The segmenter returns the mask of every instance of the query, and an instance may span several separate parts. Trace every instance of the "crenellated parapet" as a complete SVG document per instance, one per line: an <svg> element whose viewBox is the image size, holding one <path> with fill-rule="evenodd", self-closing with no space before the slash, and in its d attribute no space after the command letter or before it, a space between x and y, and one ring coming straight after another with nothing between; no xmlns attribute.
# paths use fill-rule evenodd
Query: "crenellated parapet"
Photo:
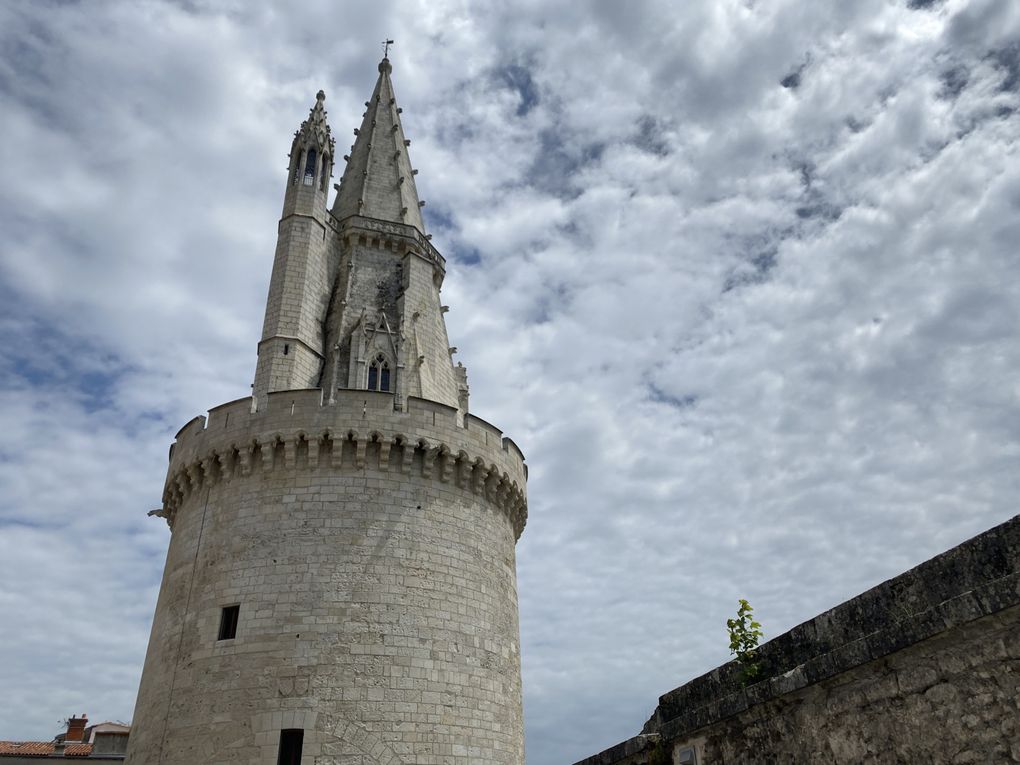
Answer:
<svg viewBox="0 0 1020 765"><path fill-rule="evenodd" d="M375 249L388 250L400 255L412 253L432 265L435 270L437 283L441 284L446 271L446 260L432 244L430 235L424 234L415 227L407 224L356 216L349 217L342 222L336 219L332 213L327 213L326 220L328 227L340 240L344 247L349 248L354 245L369 246Z"/></svg>
<svg viewBox="0 0 1020 765"><path fill-rule="evenodd" d="M518 539L527 520L526 480L527 470L521 450L495 427L470 414L458 425L457 410L436 402L411 398L403 412L394 411L391 394L356 390L338 390L334 403L325 400L320 389L272 392L265 407L253 412L250 397L212 408L207 417L198 416L180 430L172 447L162 509L153 513L165 518L172 530L179 505L193 493L216 483L242 480L258 472L316 470L324 469L352 473L374 471L421 476L485 500L508 517Z"/></svg>

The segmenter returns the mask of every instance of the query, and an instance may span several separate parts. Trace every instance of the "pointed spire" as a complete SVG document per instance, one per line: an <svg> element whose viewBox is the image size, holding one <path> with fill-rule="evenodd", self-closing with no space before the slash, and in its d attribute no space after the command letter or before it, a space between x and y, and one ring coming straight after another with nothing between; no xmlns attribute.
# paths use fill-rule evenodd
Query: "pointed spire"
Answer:
<svg viewBox="0 0 1020 765"><path fill-rule="evenodd" d="M325 95L324 90L319 90L316 96L316 103L310 110L309 116L301 125L299 129L295 134L295 142L305 146L312 145L321 153L326 153L332 156L335 142L331 135L331 131L326 119L326 112L324 107Z"/></svg>
<svg viewBox="0 0 1020 765"><path fill-rule="evenodd" d="M420 208L424 205L419 200L407 148L410 143L404 135L390 77L392 66L388 58L383 58L378 67L379 76L371 98L367 103L362 125L355 132L356 138L350 153L332 212L339 221L354 215L412 225L424 234L425 230Z"/></svg>

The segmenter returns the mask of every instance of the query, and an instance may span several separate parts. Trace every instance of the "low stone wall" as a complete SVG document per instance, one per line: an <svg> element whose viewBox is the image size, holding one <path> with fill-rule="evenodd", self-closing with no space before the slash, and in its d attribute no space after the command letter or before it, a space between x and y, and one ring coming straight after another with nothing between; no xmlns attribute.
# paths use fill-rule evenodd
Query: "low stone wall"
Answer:
<svg viewBox="0 0 1020 765"><path fill-rule="evenodd" d="M733 661L663 695L641 735L582 761L576 765L657 765L661 763L786 763L931 762L935 763L1020 762L1020 572L1020 520L1020 515L858 596L766 643L759 650L764 679L744 689L739 668Z"/></svg>

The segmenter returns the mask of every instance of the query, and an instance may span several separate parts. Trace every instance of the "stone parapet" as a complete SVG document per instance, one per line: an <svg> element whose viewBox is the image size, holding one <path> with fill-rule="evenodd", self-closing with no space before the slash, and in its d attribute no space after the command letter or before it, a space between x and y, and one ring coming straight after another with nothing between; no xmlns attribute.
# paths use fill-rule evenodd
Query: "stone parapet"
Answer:
<svg viewBox="0 0 1020 765"><path fill-rule="evenodd" d="M391 394L358 390L338 390L334 404L327 402L319 389L272 392L264 409L254 412L250 397L214 407L207 417L197 416L179 431L171 450L162 508L158 513L173 528L176 512L185 497L206 483L242 479L257 471L270 472L276 467L315 469L324 464L338 471L374 471L417 474L480 497L506 514L519 538L527 519L526 482L527 470L521 450L497 428L472 415L465 416L463 426L458 424L456 408L414 397L407 402L406 411L394 412Z"/></svg>
<svg viewBox="0 0 1020 765"><path fill-rule="evenodd" d="M440 275L445 275L447 261L431 243L430 238L415 227L407 224L359 216L345 217L342 222L330 212L325 219L330 229L350 244L353 237L366 237L366 242L373 241L379 247L400 252L410 251L432 264Z"/></svg>
<svg viewBox="0 0 1020 765"><path fill-rule="evenodd" d="M947 630L1020 603L1020 515L772 639L758 649L762 679L743 689L739 664L733 661L661 696L658 707L642 732L668 731L670 737L703 727L755 705L791 692L881 658Z"/></svg>
<svg viewBox="0 0 1020 765"><path fill-rule="evenodd" d="M1020 515L771 639L757 650L761 669L758 681L745 687L738 663L727 663L661 696L657 708L638 736L580 761L574 765L644 765L656 740L668 751L714 738L729 741L734 752L763 731L798 725L774 716L785 707L798 708L815 731L833 727L830 739L837 742L842 735L884 740L874 722L860 723L861 730L843 731L828 707L811 707L801 696L817 686L816 696L831 696L829 708L840 704L838 688L885 681L885 664L894 668L891 697L906 697L914 690L906 678L923 675L934 688L940 673L924 662L945 663L945 675L965 684L979 674L952 665L954 645L976 658L983 650L990 655L1020 611ZM992 681L978 680L988 698L994 698ZM785 751L776 743L775 752Z"/></svg>

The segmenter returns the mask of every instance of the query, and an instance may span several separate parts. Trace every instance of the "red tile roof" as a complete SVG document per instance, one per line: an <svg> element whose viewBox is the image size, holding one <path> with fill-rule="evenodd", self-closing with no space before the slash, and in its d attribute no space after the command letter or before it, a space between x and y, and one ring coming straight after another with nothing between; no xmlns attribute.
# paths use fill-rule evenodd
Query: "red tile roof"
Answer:
<svg viewBox="0 0 1020 765"><path fill-rule="evenodd" d="M24 756L46 756L53 753L54 749L54 742L36 742L0 741L0 756L7 755L11 756L15 755Z"/></svg>
<svg viewBox="0 0 1020 765"><path fill-rule="evenodd" d="M54 742L36 742L0 741L0 757L9 756L33 757L46 757L54 753ZM91 752L93 744L81 743L73 743L67 745L64 752L65 757L87 757Z"/></svg>

